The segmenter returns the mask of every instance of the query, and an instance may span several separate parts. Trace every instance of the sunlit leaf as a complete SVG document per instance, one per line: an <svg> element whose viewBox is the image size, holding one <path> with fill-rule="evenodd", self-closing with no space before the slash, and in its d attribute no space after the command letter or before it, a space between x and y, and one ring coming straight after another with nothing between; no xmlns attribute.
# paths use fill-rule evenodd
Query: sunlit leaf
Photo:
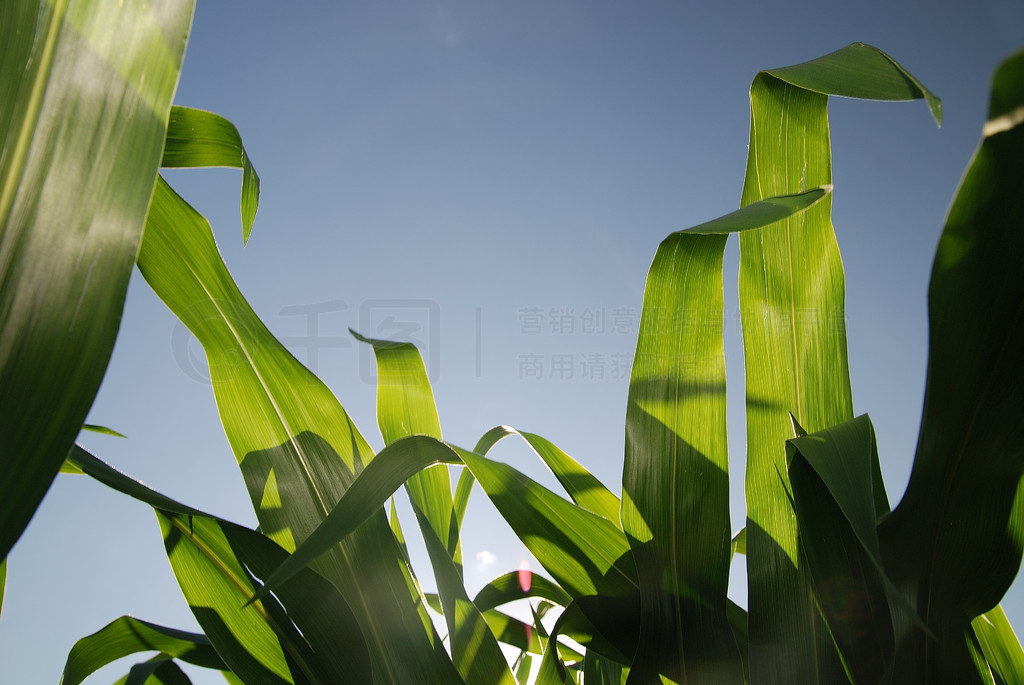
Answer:
<svg viewBox="0 0 1024 685"><path fill-rule="evenodd" d="M258 205L260 188L260 180L245 150L236 127L229 121L214 113L180 106L173 106L170 113L161 167L222 167L241 168L243 173L240 207L243 232L243 242L248 242Z"/></svg>
<svg viewBox="0 0 1024 685"><path fill-rule="evenodd" d="M1024 651L1001 606L996 607L972 620L972 626L982 647L986 659L1002 685L1024 682Z"/></svg>
<svg viewBox="0 0 1024 685"><path fill-rule="evenodd" d="M814 607L812 582L799 559L796 522L789 497L785 441L796 436L791 416L812 433L853 418L845 327L843 267L830 218L832 198L826 197L817 205L762 230L741 233L739 290L746 380L747 464L746 468L748 596L750 612L750 672L771 682L827 682L835 674L844 672ZM759 73L751 86L751 121L748 160L741 205L745 206L770 196L797 193L833 183L827 109L828 94L883 100L927 99L938 119L938 101L892 59L871 46L857 43L808 63Z"/></svg>
<svg viewBox="0 0 1024 685"><path fill-rule="evenodd" d="M0 432L5 454L0 469L0 558L5 557L22 532L59 469L84 422L109 360L160 160L171 100L176 86L193 9L192 0L175 0L157 7L140 0L123 2L8 0L3 3L0 37L0 258Z"/></svg>
<svg viewBox="0 0 1024 685"><path fill-rule="evenodd" d="M62 685L76 685L98 669L118 659L138 652L153 651L203 667L223 670L227 668L205 635L173 629L126 616L122 616L91 635L78 640L72 648L65 664L61 681Z"/></svg>

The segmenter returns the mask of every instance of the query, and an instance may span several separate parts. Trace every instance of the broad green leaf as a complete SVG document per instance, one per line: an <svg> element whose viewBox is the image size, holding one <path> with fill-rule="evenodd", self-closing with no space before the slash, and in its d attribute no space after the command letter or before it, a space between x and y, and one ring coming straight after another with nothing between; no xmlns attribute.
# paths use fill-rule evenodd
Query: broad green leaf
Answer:
<svg viewBox="0 0 1024 685"><path fill-rule="evenodd" d="M727 233L759 229L813 206L831 192L828 186L793 195L766 199L718 219L669 236L659 247L648 276L627 409L621 516L637 565L641 590L641 634L630 677L642 682L660 672L679 681L705 676L709 668L733 670L722 678L741 678L741 668L726 615L729 564L731 559L726 428L722 263Z"/></svg>
<svg viewBox="0 0 1024 685"><path fill-rule="evenodd" d="M855 419L819 432L790 440L788 444L789 473L800 534L801 559L805 559L814 583L816 599L833 639L854 682L887 682L892 673L895 646L890 601L897 601L898 593L887 581L882 565L876 523L873 471L877 460L874 431L866 414Z"/></svg>
<svg viewBox="0 0 1024 685"><path fill-rule="evenodd" d="M815 609L811 579L800 561L786 465L785 440L796 436L792 418L812 433L853 418L845 328L843 268L830 218L831 199L827 197L812 208L756 232L744 232L740 237L739 295L744 344L747 408L747 463L746 467L748 598L750 613L750 674L767 682L826 682L844 672ZM828 94L884 100L928 99L938 119L937 100L893 60L873 47L857 43L809 63L759 73L751 85L751 121L748 160L741 203L742 207L770 196L797 193L832 183L827 107Z"/></svg>
<svg viewBox="0 0 1024 685"><path fill-rule="evenodd" d="M0 291L0 433L5 455L0 466L0 558L5 557L21 534L63 462L86 417L109 361L159 164L170 104L177 82L193 9L192 0L175 0L157 8L142 0L123 2L6 0L0 12Z"/></svg>
<svg viewBox="0 0 1024 685"><path fill-rule="evenodd" d="M196 516L191 517L155 510L162 532L165 548L177 581L197 620L227 665L244 680L269 684L293 682L288 662L272 626L272 619L266 603L260 602L246 604L254 589L250 576L237 558L217 521Z"/></svg>
<svg viewBox="0 0 1024 685"><path fill-rule="evenodd" d="M441 440L442 434L431 387L418 349L412 344L366 338L349 329L353 336L373 347L377 364L377 417L382 436L386 445L413 434L427 435ZM439 464L412 475L406 483L406 489L414 507L418 508L437 536L447 543L451 543L453 519L453 501L447 465ZM454 558L457 547L447 546L449 556ZM457 527L453 537L458 540Z"/></svg>
<svg viewBox="0 0 1024 685"><path fill-rule="evenodd" d="M69 653L63 672L61 685L77 685L98 669L116 660L138 652L153 651L203 667L223 670L227 668L205 635L178 630L143 621L127 616L122 616L98 631L77 641Z"/></svg>
<svg viewBox="0 0 1024 685"><path fill-rule="evenodd" d="M453 662L463 680L467 683L491 683L505 685L516 685L515 681L495 636L480 611L469 598L464 587L460 570L453 561L441 539L425 519L424 515L414 502L413 508L418 520L432 565L448 629Z"/></svg>
<svg viewBox="0 0 1024 685"><path fill-rule="evenodd" d="M448 550L455 549L453 557L457 562L461 564L461 541L460 532L465 514L475 481L472 472L468 469L462 468L453 498L453 522L448 541Z"/></svg>
<svg viewBox="0 0 1024 685"><path fill-rule="evenodd" d="M1003 685L1024 682L1024 651L1001 606L997 606L991 610L979 616L972 621L972 627L982 647L985 656L993 671Z"/></svg>
<svg viewBox="0 0 1024 685"><path fill-rule="evenodd" d="M206 351L214 392L225 433L238 461L264 533L290 551L315 529L374 455L330 390L290 354L267 330L237 289L217 251L208 223L161 180L157 185L139 257L139 268L153 289L196 336ZM364 631L373 664L375 682L449 682L457 676L410 579L403 556L381 508L351 536L314 564L314 569L335 584L350 605Z"/></svg>
<svg viewBox="0 0 1024 685"><path fill-rule="evenodd" d="M243 174L240 207L243 231L243 242L248 242L259 201L260 181L242 143L241 137L233 123L211 112L177 106L173 106L170 113L161 167L229 167L242 169Z"/></svg>
<svg viewBox="0 0 1024 685"><path fill-rule="evenodd" d="M998 67L993 80L988 123L950 209L934 261L929 292L929 353L922 423L911 477L904 497L880 529L886 568L935 636L934 640L908 625L896 638L902 641L896 677L914 673L925 679L956 678L961 682L980 682L975 663L971 620L996 606L1018 572L1024 540L1024 504L1020 477L1024 469L1024 424L1021 420L1024 355L1024 271L1019 267L1024 259L1024 95L1024 52L1018 52Z"/></svg>

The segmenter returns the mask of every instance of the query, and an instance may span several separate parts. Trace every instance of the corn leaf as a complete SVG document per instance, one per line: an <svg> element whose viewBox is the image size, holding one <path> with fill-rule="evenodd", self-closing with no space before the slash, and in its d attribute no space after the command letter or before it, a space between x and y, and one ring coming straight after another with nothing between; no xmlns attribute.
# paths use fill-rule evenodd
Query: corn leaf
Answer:
<svg viewBox="0 0 1024 685"><path fill-rule="evenodd" d="M707 668L732 669L731 678L739 680L742 670L726 616L729 565L732 553L728 495L728 450L726 441L722 263L727 233L758 229L814 205L831 192L828 186L755 203L718 219L672 235L661 243L649 272L627 407L626 439L621 516L637 566L640 581L641 617L639 647L630 676L640 683L661 673L679 681L707 676Z"/></svg>
<svg viewBox="0 0 1024 685"><path fill-rule="evenodd" d="M448 629L453 661L457 670L466 683L492 683L504 685L517 685L496 639L483 615L466 594L460 571L450 556L443 542L425 519L425 514L413 503L413 508L419 522L431 561Z"/></svg>
<svg viewBox="0 0 1024 685"><path fill-rule="evenodd" d="M366 338L353 331L349 331L360 341L369 344L373 347L377 364L377 409L378 423L386 446L406 436L420 434L442 439L442 434L432 391L419 351L411 344ZM458 528L453 517L453 500L447 466L440 464L416 473L406 483L406 490L413 504L421 513L439 539L446 542L449 555L453 559L459 547L449 545L458 539ZM455 561L461 566L461 558Z"/></svg>
<svg viewBox="0 0 1024 685"><path fill-rule="evenodd" d="M188 677L174 661L165 657L159 656L133 666L125 677L115 683L115 685L191 685L191 681Z"/></svg>
<svg viewBox="0 0 1024 685"><path fill-rule="evenodd" d="M161 180L157 186L139 257L139 268L153 289L197 337L206 350L213 387L225 433L238 460L263 532L286 549L292 550L315 529L374 455L330 390L282 347L250 309L219 257L208 223ZM313 568L337 586L353 610L368 642L375 682L452 682L457 676L412 583L404 558L381 508L352 536L315 563Z"/></svg>
<svg viewBox="0 0 1024 685"><path fill-rule="evenodd" d="M205 635L173 629L126 616L122 616L90 636L78 640L72 648L65 664L61 681L62 685L77 685L92 673L115 660L138 652L155 651L167 657L178 658L185 662L208 668L223 670L227 667Z"/></svg>
<svg viewBox="0 0 1024 685"><path fill-rule="evenodd" d="M494 441L486 447L488 449L499 440L511 435L520 435L548 467L558 480L574 503L585 510L605 518L618 525L620 503L618 498L580 464L548 440L538 435L517 430L507 426L501 426L488 433L489 439Z"/></svg>
<svg viewBox="0 0 1024 685"><path fill-rule="evenodd" d="M240 206L244 242L248 241L258 206L260 187L260 180L243 146L240 134L231 122L214 113L175 105L171 109L161 166L170 168L179 167L222 167L241 168L243 172Z"/></svg>
<svg viewBox="0 0 1024 685"><path fill-rule="evenodd" d="M1024 652L1017 637L1007 619L1001 605L972 620L972 627L982 647L986 660L1002 685L1024 682Z"/></svg>
<svg viewBox="0 0 1024 685"><path fill-rule="evenodd" d="M876 522L873 474L877 459L874 433L870 420L864 415L853 420L813 434L791 440L788 444L789 472L798 523L801 549L814 583L817 602L837 647L855 682L886 682L891 678L895 648L893 621L889 604L898 601L898 592L888 583L882 564Z"/></svg>
<svg viewBox="0 0 1024 685"><path fill-rule="evenodd" d="M831 200L827 198L813 208L758 231L741 233L739 291L745 358L747 422L747 465L746 470L748 594L750 613L750 673L769 682L820 682L846 675L814 605L811 578L800 561L786 465L785 441L796 435L791 415L811 433L853 419L845 329L843 268L830 218ZM758 73L751 87L751 122L748 161L741 205L745 206L769 196L796 193L832 183L827 110L828 94L884 100L927 99L937 120L941 116L937 100L890 57L872 47L857 43L809 63Z"/></svg>
<svg viewBox="0 0 1024 685"><path fill-rule="evenodd" d="M7 560L5 557L0 563L0 612L2 612L2 608L6 587L7 565Z"/></svg>
<svg viewBox="0 0 1024 685"><path fill-rule="evenodd" d="M988 123L950 209L934 261L929 292L929 353L923 415L912 475L904 497L880 530L887 570L935 636L932 640L914 626L903 626L897 637L901 647L896 677L951 678L968 684L990 678L983 661L980 669L971 620L995 607L1019 570L1024 539L1024 511L1020 478L1024 468L1024 424L1021 420L1024 356L1024 273L1019 266L1024 258L1024 163L1024 52L1019 52L998 67L993 80Z"/></svg>
<svg viewBox="0 0 1024 685"><path fill-rule="evenodd" d="M158 9L138 0L124 3L8 0L0 10L0 280L0 438L4 445L0 482L0 558L6 557L55 477L88 412L109 360L161 155L170 103L176 86L193 8L191 0L178 0Z"/></svg>
<svg viewBox="0 0 1024 685"><path fill-rule="evenodd" d="M542 598L564 607L570 603L571 597L559 586L543 576L532 572L529 588L523 588L518 571L503 574L483 587L473 599L474 604L482 611L486 611L510 602L526 598Z"/></svg>

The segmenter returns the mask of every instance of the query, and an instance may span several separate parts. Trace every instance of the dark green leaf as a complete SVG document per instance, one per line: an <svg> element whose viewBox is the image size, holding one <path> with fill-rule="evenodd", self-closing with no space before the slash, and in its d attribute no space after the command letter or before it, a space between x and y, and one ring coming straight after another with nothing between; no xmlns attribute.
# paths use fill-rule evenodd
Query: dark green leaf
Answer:
<svg viewBox="0 0 1024 685"><path fill-rule="evenodd" d="M1021 420L1024 383L1024 253L1024 92L1024 52L1019 52L1001 65L994 76L989 120L984 135L951 206L935 258L929 292L929 353L923 415L913 470L905 496L880 529L887 570L932 631L934 640L908 625L897 637L904 640L897 677L912 673L924 678L956 678L963 682L978 681L971 621L997 604L1017 574L1024 545L1024 505L1020 481L1024 466L1024 424Z"/></svg>

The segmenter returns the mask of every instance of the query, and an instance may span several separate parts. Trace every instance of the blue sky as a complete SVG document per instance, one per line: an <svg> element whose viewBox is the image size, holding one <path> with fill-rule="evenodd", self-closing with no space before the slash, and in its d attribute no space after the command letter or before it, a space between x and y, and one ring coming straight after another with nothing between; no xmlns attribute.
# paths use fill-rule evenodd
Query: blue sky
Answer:
<svg viewBox="0 0 1024 685"><path fill-rule="evenodd" d="M846 268L850 361L856 411L873 417L890 500L897 502L907 481L919 423L927 352L926 291L931 261L946 209L984 123L989 74L1000 59L1024 42L1024 3L1017 1L860 3L604 1L271 3L200 0L176 103L219 112L236 123L263 181L262 203L248 247L242 248L237 204L238 172L206 170L167 174L172 184L210 219L227 264L255 309L274 332L331 387L373 445L382 445L375 427L372 353L347 336L349 327L374 336L408 335L422 344L447 440L468 446L493 425L506 424L546 436L619 491L627 381L646 273L658 243L669 233L729 212L738 206L746 154L750 82L758 70L802 62L860 40L887 51L944 100L944 126L937 130L923 103L830 102L835 184L833 218ZM196 626L173 580L152 510L80 477L61 476L10 557L7 595L0 624L0 683L56 682L71 644L124 613L182 629ZM239 472L220 427L199 346L135 274L112 362L89 419L126 433L128 441L89 435L82 441L101 457L178 500L242 523L256 523ZM737 248L731 241L726 256L726 337L734 530L743 525L743 370L736 293ZM479 493L475 494L464 540L470 591L529 556ZM493 453L547 484L552 480L526 448L506 440ZM1024 622L1024 592L1015 586L1004 604L1013 622ZM129 660L93 680L110 682L128 670ZM198 673L194 682L224 682Z"/></svg>

